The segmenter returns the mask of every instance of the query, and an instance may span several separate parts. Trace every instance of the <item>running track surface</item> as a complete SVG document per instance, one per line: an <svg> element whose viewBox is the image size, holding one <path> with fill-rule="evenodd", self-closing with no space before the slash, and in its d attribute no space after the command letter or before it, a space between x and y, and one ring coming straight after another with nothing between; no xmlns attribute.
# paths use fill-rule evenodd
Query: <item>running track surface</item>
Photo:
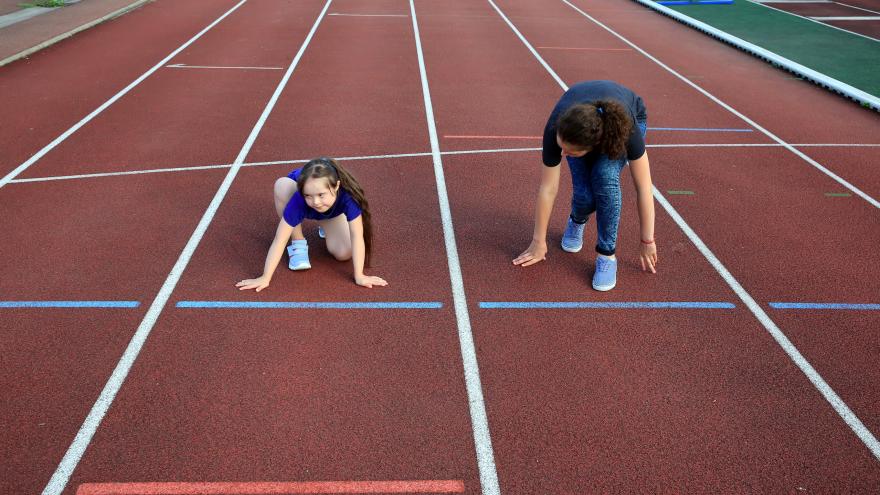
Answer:
<svg viewBox="0 0 880 495"><path fill-rule="evenodd" d="M874 493L880 488L880 412L876 248L880 236L877 116L626 1L423 1L379 0L203 2L161 0L0 70L0 103L5 110L0 161L4 275L0 280L4 385L2 493L524 493L695 492ZM558 249L570 187L565 180L554 210L547 262L522 270L509 264L529 241L540 161L537 149L545 117L565 86L584 79L615 79L641 93L649 108L649 152L658 195L656 228L661 260L657 275L637 269L638 221L626 171L618 288L602 294L588 288L594 258L589 249L573 256ZM271 183L301 160L318 155L373 158L344 160L368 193L378 228L372 272L390 281L388 288L364 290L351 283L350 264L332 262L311 230L312 270L295 274L280 267L269 289L258 294L234 291L233 282L259 272L277 220L271 207ZM184 301L358 303L362 308L179 308ZM226 17L62 141L51 142L232 8ZM17 307L26 301L130 301L129 307ZM845 303L849 309L774 309L777 303ZM365 303L424 303L423 307L363 309ZM175 65L251 68L211 69L164 67Z"/></svg>

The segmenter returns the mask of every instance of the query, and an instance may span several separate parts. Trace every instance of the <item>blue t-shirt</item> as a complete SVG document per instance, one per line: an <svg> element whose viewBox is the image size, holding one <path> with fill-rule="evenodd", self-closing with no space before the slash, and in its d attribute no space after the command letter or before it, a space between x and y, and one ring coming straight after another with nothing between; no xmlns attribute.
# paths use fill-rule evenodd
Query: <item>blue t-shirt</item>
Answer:
<svg viewBox="0 0 880 495"><path fill-rule="evenodd" d="M304 198L299 191L295 192L285 207L283 214L284 221L294 228L301 223L305 218L316 220L325 220L336 217L341 214L345 214L347 221L351 221L358 217L362 212L361 208L352 196L344 189L340 187L337 194L336 200L331 208L323 213L317 211L307 205ZM287 176L296 181L302 169L296 169Z"/></svg>
<svg viewBox="0 0 880 495"><path fill-rule="evenodd" d="M647 121L647 112L643 101L637 94L625 87L612 81L586 81L575 84L567 91L563 95L554 108L546 124L543 139L543 163L547 166L559 166L562 151L556 140L556 125L559 118L567 109L577 104L592 103L598 100L609 99L617 101L627 110L632 120L632 129L626 145L626 155L628 160L634 160L639 158L645 153L645 145L644 138L635 123ZM599 157L598 152L591 152L585 158L589 163Z"/></svg>

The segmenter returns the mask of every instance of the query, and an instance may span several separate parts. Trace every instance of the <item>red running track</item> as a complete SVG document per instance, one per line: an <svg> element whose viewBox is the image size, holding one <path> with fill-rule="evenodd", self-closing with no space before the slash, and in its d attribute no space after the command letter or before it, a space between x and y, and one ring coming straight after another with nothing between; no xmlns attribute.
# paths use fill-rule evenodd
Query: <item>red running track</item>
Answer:
<svg viewBox="0 0 880 495"><path fill-rule="evenodd" d="M604 295L588 290L591 254L568 255L553 247L547 262L523 271L508 264L529 238L539 159L536 151L443 156L446 177L501 493L820 491L870 494L880 483L878 461L815 389L663 209L656 207L662 266L656 277L639 272L633 261L637 219L629 203L621 223L619 288ZM350 268L314 248L313 271L293 274L281 268L268 292L234 292L232 282L259 270L276 221L271 208L270 184L292 164L241 169L115 400L63 493L111 482L462 480L465 494L481 491L431 158L347 161L368 192L379 225L374 271L392 282L387 289L364 291L350 282ZM47 482L223 177L219 170L9 184L0 190L6 230L17 234L2 249L16 263L3 270L5 299L132 299L143 303L134 310L0 310L12 325L2 334L11 349L4 386L20 399L2 413L17 428L2 446L16 460L1 477L3 492L37 492ZM872 432L878 432L875 312L770 311L773 300L869 302L880 286L865 270L878 229L877 209L858 197L826 197L844 188L783 147L650 148L656 187L693 190L693 196L668 196L673 206ZM247 158L247 162L430 151L412 25L406 1L333 1L330 13L394 14L388 17L326 16ZM232 163L281 76L278 72L208 72L162 69L32 167L22 177ZM415 2L441 151L525 146L520 140L456 141L446 135L532 135L540 132L546 114L562 90L487 2ZM578 4L613 29L788 143L875 143L877 117L666 20L618 2L598 1ZM565 82L604 77L617 79L644 95L655 127L752 127L636 51L537 49ZM249 1L172 62L199 65L289 64L323 5ZM559 2L504 1L497 5L535 47L618 48L629 46ZM206 310L175 308L177 300L438 301L439 310ZM734 310L487 310L479 301L731 301ZM875 198L879 177L865 167L875 150L837 147L800 148ZM169 2L157 2L112 24L123 32L97 29L70 41L101 45L120 37L138 46L153 16L171 16ZM692 134L649 132L649 144L774 144L755 128L752 133ZM10 170L46 143L21 139ZM549 241L558 244L566 203L562 190ZM221 13L214 5L179 39L186 39ZM82 98L99 104L114 92L99 84ZM14 64L10 88L31 81L29 72ZM133 78L173 49L143 56ZM63 131L56 119L36 106L31 117ZM29 62L54 68L51 51Z"/></svg>

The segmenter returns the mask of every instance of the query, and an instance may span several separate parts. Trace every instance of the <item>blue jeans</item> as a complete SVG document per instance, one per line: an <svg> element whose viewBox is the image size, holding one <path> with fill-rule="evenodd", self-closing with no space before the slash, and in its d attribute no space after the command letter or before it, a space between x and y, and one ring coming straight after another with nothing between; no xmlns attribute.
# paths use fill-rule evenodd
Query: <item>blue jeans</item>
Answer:
<svg viewBox="0 0 880 495"><path fill-rule="evenodd" d="M605 155L600 155L597 159L588 162L584 157L578 158L566 157L572 174L573 193L570 217L576 223L585 223L593 212L596 212L597 232L596 252L608 256L615 255L617 236L621 207L620 173L627 163L626 158L612 159ZM646 121L637 121L637 126L643 137L646 135L647 125Z"/></svg>

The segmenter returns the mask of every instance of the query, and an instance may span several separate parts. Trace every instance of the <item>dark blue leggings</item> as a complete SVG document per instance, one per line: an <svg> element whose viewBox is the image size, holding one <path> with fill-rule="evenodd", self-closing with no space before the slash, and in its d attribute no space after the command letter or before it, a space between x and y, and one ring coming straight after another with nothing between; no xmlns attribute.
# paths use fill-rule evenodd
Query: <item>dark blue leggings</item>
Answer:
<svg viewBox="0 0 880 495"><path fill-rule="evenodd" d="M585 223L593 212L596 212L597 233L598 232L596 249L598 253L608 256L615 255L617 236L621 207L620 173L627 163L626 158L612 159L605 155L601 155L589 164L583 157L579 158L566 157L572 174L573 193L570 217L577 223ZM637 125L643 136L646 135L647 123L641 120Z"/></svg>

